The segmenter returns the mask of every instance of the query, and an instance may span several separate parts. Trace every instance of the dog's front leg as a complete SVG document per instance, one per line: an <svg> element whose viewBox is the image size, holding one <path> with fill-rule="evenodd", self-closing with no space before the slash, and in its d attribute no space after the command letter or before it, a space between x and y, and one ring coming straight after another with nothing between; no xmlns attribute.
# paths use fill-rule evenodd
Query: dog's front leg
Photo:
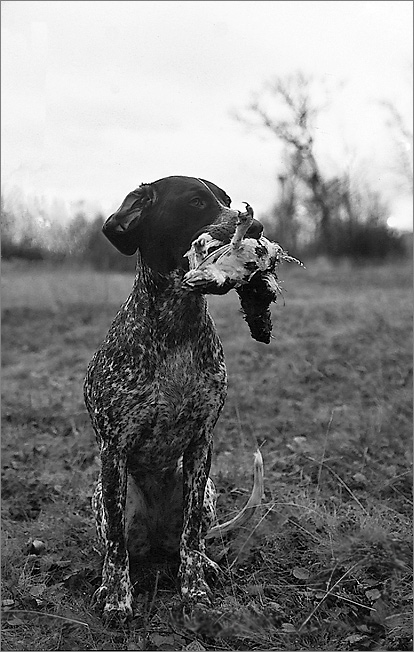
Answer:
<svg viewBox="0 0 414 652"><path fill-rule="evenodd" d="M129 562L125 537L125 510L127 479L125 456L120 453L116 446L103 445L101 452L101 469L103 516L101 524L101 532L105 548L105 555L102 573L102 580L101 585L94 595L94 601L103 611L103 620L109 624L124 624L132 615L132 589L129 572Z"/></svg>
<svg viewBox="0 0 414 652"><path fill-rule="evenodd" d="M211 604L211 592L205 580L203 568L207 562L204 553L204 544L201 533L202 525L204 495L211 464L212 436L204 435L192 442L183 455L183 527L180 546L180 557L181 561L180 570L181 593L184 601L192 605L199 604Z"/></svg>

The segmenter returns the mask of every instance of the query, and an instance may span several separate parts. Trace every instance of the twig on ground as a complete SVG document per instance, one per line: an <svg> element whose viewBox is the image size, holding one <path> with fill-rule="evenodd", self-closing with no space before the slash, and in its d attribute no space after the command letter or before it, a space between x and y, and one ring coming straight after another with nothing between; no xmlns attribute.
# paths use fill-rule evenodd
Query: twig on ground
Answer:
<svg viewBox="0 0 414 652"><path fill-rule="evenodd" d="M333 408L331 414L330 418L326 431L324 441L323 449L320 463L319 467L317 485L319 491L320 488L320 483L323 465L325 461L325 455L327 444L327 442L334 415L335 409L336 408Z"/></svg>
<svg viewBox="0 0 414 652"><path fill-rule="evenodd" d="M363 604L352 600L349 598L333 593L331 593L331 597L347 602L356 606L357 606L361 607L370 611L376 611L376 609Z"/></svg>
<svg viewBox="0 0 414 652"><path fill-rule="evenodd" d="M154 589L151 602L147 613L148 620L154 607L156 596L157 595L160 572L161 571L157 570L155 581Z"/></svg>
<svg viewBox="0 0 414 652"><path fill-rule="evenodd" d="M62 616L56 614L52 614L35 610L11 609L3 612L3 618L7 614L17 614L17 613L25 615L25 614L30 615L34 615L52 618L58 619L78 625L84 626L89 628L91 627L89 624L79 620Z"/></svg>
<svg viewBox="0 0 414 652"><path fill-rule="evenodd" d="M323 597L317 604L311 612L305 619L298 629L298 633L301 631L313 616L327 597L332 594L333 590L342 582L344 578L352 572L362 561L358 561L339 578L331 588L327 591Z"/></svg>

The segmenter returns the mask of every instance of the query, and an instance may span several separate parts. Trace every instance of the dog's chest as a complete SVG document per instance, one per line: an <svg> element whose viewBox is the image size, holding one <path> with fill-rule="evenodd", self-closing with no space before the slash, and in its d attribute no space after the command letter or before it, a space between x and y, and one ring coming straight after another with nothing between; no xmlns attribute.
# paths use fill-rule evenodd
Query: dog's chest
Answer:
<svg viewBox="0 0 414 652"><path fill-rule="evenodd" d="M222 347L214 328L206 324L197 338L192 338L174 346L167 346L156 339L147 339L132 351L124 342L111 336L92 362L89 369L86 390L87 403L97 430L103 442L113 441L127 452L130 467L165 467L176 461L188 446L192 439L213 428L225 400L226 392L226 371Z"/></svg>
<svg viewBox="0 0 414 652"><path fill-rule="evenodd" d="M220 401L226 385L226 375L224 359L215 361L209 360L209 365L192 348L183 346L169 352L158 360L158 363L154 370L154 376L152 381L154 413L157 427L164 430L177 424L177 427L181 427L183 423L199 422L200 427L203 419Z"/></svg>
<svg viewBox="0 0 414 652"><path fill-rule="evenodd" d="M127 453L130 467L161 468L169 466L181 456L192 440L211 432L225 400L226 390L226 373L223 350L213 322L207 310L204 298L181 292L179 277L160 298L150 301L147 294L133 292L119 312L102 346L90 364L85 385L85 399L101 444L112 443Z"/></svg>
<svg viewBox="0 0 414 652"><path fill-rule="evenodd" d="M156 464L161 468L178 459L193 438L207 429L212 429L224 402L226 391L226 374L223 360L205 367L192 349L183 347L175 350L158 360L153 379L139 382L148 382L151 390L147 401L131 405L123 433L129 453L129 466Z"/></svg>

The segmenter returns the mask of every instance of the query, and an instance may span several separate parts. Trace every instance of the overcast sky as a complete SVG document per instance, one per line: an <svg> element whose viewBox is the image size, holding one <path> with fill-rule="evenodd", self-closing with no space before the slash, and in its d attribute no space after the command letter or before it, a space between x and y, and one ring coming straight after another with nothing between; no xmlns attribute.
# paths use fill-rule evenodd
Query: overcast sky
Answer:
<svg viewBox="0 0 414 652"><path fill-rule="evenodd" d="M164 176L180 174L207 178L227 190L236 207L243 201L250 202L258 216L272 205L277 191L276 175L281 169L281 149L275 138L247 129L231 115L243 109L267 81L300 70L320 77L333 90L332 103L318 123L317 146L326 171L333 174L349 168L371 180L391 202L395 220L411 224L412 202L395 174L396 150L381 101L392 101L412 129L412 1L183 1L61 1L2 1L2 189L7 195L20 188L25 195L60 199L72 208L79 199L109 215L131 189Z"/></svg>

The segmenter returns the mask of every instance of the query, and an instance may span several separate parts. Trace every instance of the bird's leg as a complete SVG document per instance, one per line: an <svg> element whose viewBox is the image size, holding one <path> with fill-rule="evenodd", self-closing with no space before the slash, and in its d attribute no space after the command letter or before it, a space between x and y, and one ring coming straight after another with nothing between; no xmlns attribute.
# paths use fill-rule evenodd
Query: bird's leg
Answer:
<svg viewBox="0 0 414 652"><path fill-rule="evenodd" d="M253 209L248 203L244 202L246 206L246 212L239 212L238 219L236 225L236 229L231 241L232 248L236 250L240 248L243 239L247 231L251 225L253 221Z"/></svg>

